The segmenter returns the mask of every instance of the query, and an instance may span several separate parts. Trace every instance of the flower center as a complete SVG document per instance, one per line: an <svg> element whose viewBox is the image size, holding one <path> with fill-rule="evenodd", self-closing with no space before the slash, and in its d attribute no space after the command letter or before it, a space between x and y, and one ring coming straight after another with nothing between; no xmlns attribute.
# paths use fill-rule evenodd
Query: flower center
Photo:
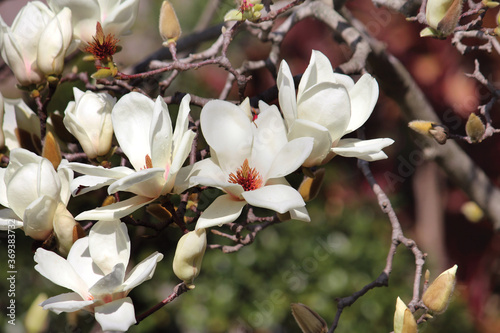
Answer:
<svg viewBox="0 0 500 333"><path fill-rule="evenodd" d="M233 172L229 176L229 183L239 184L243 187L244 191L250 191L255 190L261 187L263 182L262 176L258 172L255 168L250 168L248 163L248 159L245 159L242 166L236 171L236 176Z"/></svg>

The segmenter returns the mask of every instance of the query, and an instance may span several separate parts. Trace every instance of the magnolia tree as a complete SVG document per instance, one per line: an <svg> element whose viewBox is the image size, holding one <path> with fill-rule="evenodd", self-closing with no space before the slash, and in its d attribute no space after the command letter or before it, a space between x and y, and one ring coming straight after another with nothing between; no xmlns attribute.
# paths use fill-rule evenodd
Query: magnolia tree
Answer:
<svg viewBox="0 0 500 333"><path fill-rule="evenodd" d="M301 228L318 228L308 211L333 165L342 158L354 158L380 206L390 224L384 251L389 251L372 282L359 285L355 292L321 300L337 307L337 312L319 315L315 305L296 299L288 304L302 332L332 332L342 325L343 311L374 288L388 286L398 245L406 246L415 258L409 260L413 278L399 297L390 298L395 325L376 328L382 332L417 332L428 319L445 311L453 292L457 267L453 262L435 279L425 269L426 254L413 239L406 237L394 208L370 168L371 162L388 159L395 137L366 137L363 127L376 107L380 88L399 105L419 141L425 159L435 160L449 177L469 195L468 216L484 214L496 230L500 227L500 190L453 140L471 144L481 142L497 133L490 113L500 93L482 73L477 59L472 77L485 87L488 101L476 110L470 109L464 135L442 123L408 72L367 29L370 22L362 22L340 1L237 1L233 9L220 12L229 5L216 0L196 3L204 6L196 32L181 37L181 29L194 30L178 19L174 8L182 3L163 1L159 14L159 32L164 48L134 67L124 67L114 59L116 53L132 51L118 40L126 33L134 33L134 22L148 19L138 16L139 0L103 1L49 0L26 3L10 26L1 19L0 48L3 61L17 81L17 88L24 92L24 100L0 95L2 167L0 171L0 223L8 246L7 275L9 286L6 326L19 324L21 315L29 332L43 332L48 309L57 314L83 311L95 318L94 331L128 331L133 324L154 326L155 316L168 311L169 302L196 293L195 278L203 274L203 258L207 248L222 256L245 249L258 239L264 229L305 222ZM373 0L374 4L421 24L421 36L435 38L437 43L452 43L462 55L473 50L500 51L496 27L483 27L484 16L499 4L491 1L405 1ZM294 26L311 18L323 23L344 51L334 66L319 46L307 52L308 67L299 72L281 52L284 39L293 32ZM16 303L15 279L22 279L16 259L32 251L16 245L24 235L33 240L31 268L22 268L24 275L38 274L70 292L38 298L28 313ZM179 90L175 83L196 69L210 67L228 76L217 96L201 97L199 84L192 82L186 90ZM179 280L171 290L157 287L156 300L148 304L140 295L128 293L141 283L164 286L154 271L165 265ZM236 68L234 40L241 37L267 44L266 59L245 61ZM265 68L274 80L269 88L251 89L252 73ZM143 238L161 239L166 233L176 238L176 247L161 247L151 253ZM64 319L78 327L78 317ZM399 178L389 177L385 182L392 186ZM466 37L477 42L464 45ZM298 48L308 41L296 40ZM54 111L53 104L65 106Z"/></svg>

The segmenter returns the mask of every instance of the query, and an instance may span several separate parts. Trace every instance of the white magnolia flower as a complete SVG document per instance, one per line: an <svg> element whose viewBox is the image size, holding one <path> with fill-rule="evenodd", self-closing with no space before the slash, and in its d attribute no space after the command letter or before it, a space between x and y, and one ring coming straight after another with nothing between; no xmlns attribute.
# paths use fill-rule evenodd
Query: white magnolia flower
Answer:
<svg viewBox="0 0 500 333"><path fill-rule="evenodd" d="M44 4L39 1L33 1L24 6L16 17L11 28L0 18L0 48L1 56L10 68L21 85L26 86L43 82L46 75L61 74L64 63L64 58L72 40L71 17L71 10L66 8L56 15Z"/></svg>
<svg viewBox="0 0 500 333"><path fill-rule="evenodd" d="M106 93L95 93L90 91L84 92L75 87L73 89L75 101L69 102L64 114L63 122L68 131L77 138L88 158L93 158L105 155L111 147L113 128L111 117L111 111L117 99Z"/></svg>
<svg viewBox="0 0 500 333"><path fill-rule="evenodd" d="M73 243L73 230L77 224L66 207L71 194L69 188L70 183L73 177L73 172L66 168L59 168L57 173L50 161L24 149L19 148L11 151L9 165L5 168L0 168L0 204L7 208L0 211L0 228L5 230L13 226L22 227L26 235L34 239L43 241L54 231L61 253L66 254Z"/></svg>
<svg viewBox="0 0 500 333"><path fill-rule="evenodd" d="M62 11L66 7L72 10L73 14L72 20L73 26L73 34L75 39L84 43L89 43L93 41L92 37L96 34L96 25L99 21L105 34L113 34L116 38L128 32L137 18L139 0L48 0L47 2L52 10L56 13Z"/></svg>
<svg viewBox="0 0 500 333"><path fill-rule="evenodd" d="M388 138L368 140L350 139L341 139L344 135L354 131L364 124L371 114L378 98L378 85L375 79L368 74L363 75L355 85L350 76L334 73L328 58L318 51L313 51L310 62L301 79L296 97L292 74L286 61L281 62L277 80L279 91L279 102L288 130L289 139L304 137L314 137L314 149L303 165L309 167L326 163L337 154L348 157L355 157L369 161L379 160L387 157L382 149L395 142Z"/></svg>
<svg viewBox="0 0 500 333"><path fill-rule="evenodd" d="M155 102L140 93L132 92L122 97L115 105L112 112L112 119L115 135L120 147L128 158L134 169L126 167L117 167L109 169L78 163L70 163L69 167L86 176L76 178L72 184L73 194L82 194L109 185L108 194L124 191L136 194L134 197L106 206L82 213L76 216L76 220L107 220L119 218L130 214L141 207L172 191L178 172L189 154L195 133L188 129L188 120L190 96L186 95L181 101L175 129L172 133L172 126L168 108L160 95Z"/></svg>
<svg viewBox="0 0 500 333"><path fill-rule="evenodd" d="M184 234L179 240L176 249L172 265L174 274L180 279L184 281L189 288L194 288L193 281L199 274L200 272L202 260L206 249L207 242L206 229L201 228Z"/></svg>
<svg viewBox="0 0 500 333"><path fill-rule="evenodd" d="M206 228L231 222L237 219L246 204L273 210L279 213L290 212L292 218L309 221L309 217L303 200L300 194L288 184L284 177L298 169L310 153L314 141L310 138L299 138L288 142L284 123L276 106L269 106L262 102L259 104L261 112L254 123L240 107L225 101L215 100L206 104L202 110L200 119L202 132L210 148L211 157L194 164L191 170L187 168L182 171L188 175L191 186L198 185L212 186L223 190L226 194L218 197L201 215L195 229Z"/></svg>
<svg viewBox="0 0 500 333"><path fill-rule="evenodd" d="M56 284L74 291L49 298L40 305L45 309L53 311L58 314L62 312L72 312L82 309L92 312L104 331L125 331L136 322L133 304L131 298L127 296L130 290L153 276L157 264L163 257L162 253L155 252L137 265L126 275L126 271L130 256L130 241L126 226L118 220L95 223L88 236L76 241L65 259L54 253L41 248L37 249L34 259L37 264L35 268L39 273Z"/></svg>
<svg viewBox="0 0 500 333"><path fill-rule="evenodd" d="M36 152L41 152L41 147L40 120L34 111L21 99L12 99L4 98L4 115L2 127L5 138L5 145L11 150L18 148L24 148Z"/></svg>

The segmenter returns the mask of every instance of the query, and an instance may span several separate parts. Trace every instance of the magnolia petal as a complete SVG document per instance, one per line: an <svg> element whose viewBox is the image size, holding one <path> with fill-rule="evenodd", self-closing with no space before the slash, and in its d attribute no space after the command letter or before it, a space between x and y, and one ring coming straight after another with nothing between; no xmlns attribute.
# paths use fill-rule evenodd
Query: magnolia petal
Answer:
<svg viewBox="0 0 500 333"><path fill-rule="evenodd" d="M166 176L166 181L161 192L162 195L164 195L171 192L174 186L176 179L177 174L181 168L189 154L191 150L192 143L196 135L193 131L188 131L184 133L181 141L176 149L175 154L173 158L172 164L168 173Z"/></svg>
<svg viewBox="0 0 500 333"><path fill-rule="evenodd" d="M305 137L310 137L314 139L313 147L310 154L303 163L304 166L308 167L320 165L321 163L329 153L332 146L332 141L328 129L321 125L307 120L298 119L290 130L288 137L290 141L296 138Z"/></svg>
<svg viewBox="0 0 500 333"><path fill-rule="evenodd" d="M180 142L188 130L189 120L188 116L189 116L190 109L189 104L191 100L191 96L187 93L182 99L179 108L172 140L174 147L173 152L173 156L177 156L177 151L179 148Z"/></svg>
<svg viewBox="0 0 500 333"><path fill-rule="evenodd" d="M219 165L214 161L213 157L196 162L190 169L189 178L190 183L190 187L202 184L205 185L203 180L201 179L211 179L211 185L206 185L207 186L221 187L225 186L228 182L229 174L225 174L221 169Z"/></svg>
<svg viewBox="0 0 500 333"><path fill-rule="evenodd" d="M132 214L136 210L145 205L155 200L157 198L153 198L153 199L141 196L134 196L134 197L121 201L114 203L110 205L83 212L76 216L74 220L112 220L116 219Z"/></svg>
<svg viewBox="0 0 500 333"><path fill-rule="evenodd" d="M77 240L72 246L67 257L67 260L73 268L78 275L85 281L87 286L92 286L105 275L100 269L100 268L93 264L92 256L91 258L88 245L89 241L89 237L84 237Z"/></svg>
<svg viewBox="0 0 500 333"><path fill-rule="evenodd" d="M349 123L351 115L351 106L349 96L347 91L343 85L329 82L322 82L310 88L301 95L298 99L298 115L299 119L303 119L311 121L326 127L329 131L333 141L335 141L344 135L346 129Z"/></svg>
<svg viewBox="0 0 500 333"><path fill-rule="evenodd" d="M153 112L150 128L150 140L149 144L151 148L151 160L154 168L161 168L165 169L166 165L170 165L171 161L172 137L172 125L167 105L163 100L162 96L158 96L155 102Z"/></svg>
<svg viewBox="0 0 500 333"><path fill-rule="evenodd" d="M339 141L337 146L331 149L331 151L339 155L346 157L352 157L363 158L363 156L367 156L373 154L379 154L382 149L392 144L394 140L387 138L381 138L377 139L366 140L354 139L343 139Z"/></svg>
<svg viewBox="0 0 500 333"><path fill-rule="evenodd" d="M216 198L212 204L202 213L196 225L196 230L202 228L207 228L211 227L218 226L235 221L240 215L243 208L246 205L246 201L234 199L230 194L225 194Z"/></svg>
<svg viewBox="0 0 500 333"><path fill-rule="evenodd" d="M35 268L39 273L56 284L76 292L85 300L90 300L91 296L88 291L88 287L86 283L75 271L68 261L55 253L39 247L35 253L34 259L37 264Z"/></svg>
<svg viewBox="0 0 500 333"><path fill-rule="evenodd" d="M297 102L296 95L295 86L292 74L288 65L284 59L280 65L280 66L277 78L277 86L279 90L278 96L279 102L280 107L283 113L287 128L291 127L293 123L298 117L297 112Z"/></svg>
<svg viewBox="0 0 500 333"><path fill-rule="evenodd" d="M165 182L164 176L165 174L165 169L157 167L158 168L152 168L140 170L134 173L124 177L114 182L108 188L108 193L111 194L121 191L127 191L142 196L152 198L156 198L161 194L161 190Z"/></svg>
<svg viewBox="0 0 500 333"><path fill-rule="evenodd" d="M105 275L110 274L118 264L122 264L125 269L128 264L130 256L130 239L126 225L118 220L112 220L110 221L99 221L93 226L89 233L89 251L94 263L100 268Z"/></svg>
<svg viewBox="0 0 500 333"><path fill-rule="evenodd" d="M149 98L142 94L135 92L131 92L120 98L113 108L112 113L112 120L116 138L123 151L129 159L135 170L139 170L145 167L145 158L148 154L151 158L150 143L150 128L153 116L153 111L155 103Z"/></svg>
<svg viewBox="0 0 500 333"><path fill-rule="evenodd" d="M305 203L299 193L292 187L284 185L268 185L253 191L246 191L242 193L243 198L252 206L260 207L270 209L282 214L287 212L291 209L299 208L305 206Z"/></svg>
<svg viewBox="0 0 500 333"><path fill-rule="evenodd" d="M68 163L68 161L66 160L62 160L58 168L57 173L61 182L61 188L59 197L64 204L67 205L71 196L71 183L73 179L74 175L73 170L70 169L66 167Z"/></svg>
<svg viewBox="0 0 500 333"><path fill-rule="evenodd" d="M277 107L275 105L266 107L264 103L259 104L261 112L255 122L254 136L250 161L250 167L255 168L264 176L267 174L272 161L284 146L288 143L287 136L287 132L282 118Z"/></svg>
<svg viewBox="0 0 500 333"><path fill-rule="evenodd" d="M234 171L242 165L244 160L249 156L252 143L252 126L254 126L239 107L229 102L220 100L214 100L209 102L203 107L200 118L201 128L206 141L212 150L216 152L220 167L227 174Z"/></svg>
<svg viewBox="0 0 500 333"><path fill-rule="evenodd" d="M333 69L329 60L324 54L319 51L313 50L311 54L310 62L303 75L299 84L298 89L297 96L300 96L306 91L313 86L319 83L324 82L330 82L334 83L338 82L335 79Z"/></svg>
<svg viewBox="0 0 500 333"><path fill-rule="evenodd" d="M290 209L289 211L292 219L307 222L311 222L310 217L306 208L307 207L300 207L298 208Z"/></svg>
<svg viewBox="0 0 500 333"><path fill-rule="evenodd" d="M265 178L274 178L283 177L295 171L301 166L311 153L313 147L314 139L310 137L301 137L293 140L287 143L275 156L271 166ZM286 163L282 162L286 160Z"/></svg>
<svg viewBox="0 0 500 333"><path fill-rule="evenodd" d="M58 314L62 312L72 312L80 310L94 303L94 300L83 300L79 294L75 293L65 293L60 295L52 297L46 300L39 305L45 310L50 310Z"/></svg>
<svg viewBox="0 0 500 333"><path fill-rule="evenodd" d="M89 288L89 292L93 295L99 296L100 295L107 295L111 294L121 286L124 280L125 272L125 268L123 264L119 262L113 269L110 273L106 275L96 282L93 286Z"/></svg>
<svg viewBox="0 0 500 333"><path fill-rule="evenodd" d="M134 308L132 301L130 297L126 297L124 298L115 300L109 303L103 304L105 305L95 307L95 318L99 323L103 331L117 331L124 332L128 330L130 326L136 323Z"/></svg>
<svg viewBox="0 0 500 333"><path fill-rule="evenodd" d="M95 166L82 163L72 162L67 164L65 167L69 168L76 172L86 175L94 176L99 177L104 177L108 178L119 179L135 172L135 170L123 166L110 168L105 168L101 166Z"/></svg>
<svg viewBox="0 0 500 333"><path fill-rule="evenodd" d="M72 196L77 196L99 189L103 187L111 184L117 180L114 178L105 177L89 176L86 175L75 178L71 183L70 188Z"/></svg>
<svg viewBox="0 0 500 333"><path fill-rule="evenodd" d="M130 272L122 285L122 291L128 291L132 289L138 285L152 278L156 268L157 263L163 259L163 254L155 252L135 266Z"/></svg>
<svg viewBox="0 0 500 333"><path fill-rule="evenodd" d="M379 89L377 81L369 74L364 74L358 81L353 88L349 90L349 94L351 102L351 117L347 128L344 134L350 133L356 130L364 124L370 116L377 102L379 94Z"/></svg>
<svg viewBox="0 0 500 333"><path fill-rule="evenodd" d="M25 209L23 217L24 227L24 231L26 235L36 240L44 241L49 236L53 229L54 216L58 205L57 201L45 195L40 197L34 201Z"/></svg>
<svg viewBox="0 0 500 333"><path fill-rule="evenodd" d="M24 165L15 172L7 185L7 196L9 199L9 206L19 216L23 216L25 210L30 204L41 196L46 195L54 199L58 198L60 194L60 181L51 163L47 159L42 159L39 164L31 163Z"/></svg>

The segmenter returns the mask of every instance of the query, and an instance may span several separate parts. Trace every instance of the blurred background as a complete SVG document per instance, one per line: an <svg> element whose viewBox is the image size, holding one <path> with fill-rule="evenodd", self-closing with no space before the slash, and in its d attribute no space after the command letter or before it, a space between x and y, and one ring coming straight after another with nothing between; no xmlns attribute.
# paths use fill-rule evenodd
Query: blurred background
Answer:
<svg viewBox="0 0 500 333"><path fill-rule="evenodd" d="M254 243L233 254L224 254L217 250L208 250L194 288L129 330L135 332L299 332L290 311L290 303L304 303L316 311L331 325L336 311L336 298L350 295L375 279L383 269L391 240L390 223L378 206L376 199L353 159L336 157L326 167L326 177L318 197L307 205L312 223L290 221L268 228L259 234ZM389 159L370 164L375 177L390 198L407 237L415 239L421 250L428 254L425 268L430 270L432 279L451 266L458 264L458 283L448 310L422 326L420 332L500 332L500 241L490 222L484 218L475 219L463 213L463 207L469 200L433 162L424 161L417 145L418 136L410 132L396 104L381 91L378 104L365 126L367 138L390 137L396 142L385 150ZM482 52L461 56L448 40L423 39L418 36L422 26L384 8L375 8L369 0L347 1L347 8L364 23L370 33L387 44L387 49L405 65L434 107L444 124L458 133L465 134L464 126L468 116L489 98L485 89L463 74L474 71L474 57L480 60L482 70L497 87L500 74L499 55ZM415 264L411 252L400 245L394 261L389 287L372 290L343 312L337 332L391 332L396 298L400 297L407 303L411 300ZM130 268L155 250L165 254L152 280L137 287L131 293L137 313L141 313L168 296L178 281L171 269L174 250L181 231L171 227L156 235L146 228L129 226L133 255ZM284 40L281 56L289 63L293 74L303 73L308 63L312 49L320 50L329 57L335 68L351 56L347 46L337 44L330 29L313 20L305 20L294 27ZM0 331L25 332L22 323L26 312L38 293L43 292L50 297L68 291L54 285L34 271L32 241L17 230L16 235L17 294L16 299L18 325L14 327L6 323L6 316L0 316ZM122 37L120 43L123 49L115 58L119 68L130 68L160 48L162 42L157 29L160 0L141 1L139 15L131 35ZM165 93L191 92L203 97L216 98L224 86L227 73L214 66L182 73ZM220 0L214 16L205 21L205 7L211 1L195 0L187 1L173 0L185 36L196 30L222 22L224 14L236 4L231 0ZM500 178L500 143L497 135L477 145L461 146L498 186ZM244 59L254 60L266 59L271 46L241 32L228 49L233 65L237 68ZM49 313L44 332L90 332L94 325L93 316L83 313L57 315ZM271 74L264 69L250 73L253 78L245 92L250 98L276 84ZM0 2L0 14L9 26L19 9L26 1L8 0ZM6 98L21 97L12 76L0 81L0 90ZM69 85L51 106L52 110L63 110L72 96ZM6 263L6 236L0 233L0 262ZM69 211L79 212L88 203L70 199ZM0 271L0 290L8 290L6 269ZM209 234L209 243L230 244L220 237ZM73 64L92 72L94 66L84 65L77 58ZM500 126L497 105L492 111L495 126ZM6 292L1 291L0 308L6 309ZM485 22L494 22L494 15L486 15ZM206 41L198 50L208 47L212 41ZM235 88L229 99L238 99Z"/></svg>

